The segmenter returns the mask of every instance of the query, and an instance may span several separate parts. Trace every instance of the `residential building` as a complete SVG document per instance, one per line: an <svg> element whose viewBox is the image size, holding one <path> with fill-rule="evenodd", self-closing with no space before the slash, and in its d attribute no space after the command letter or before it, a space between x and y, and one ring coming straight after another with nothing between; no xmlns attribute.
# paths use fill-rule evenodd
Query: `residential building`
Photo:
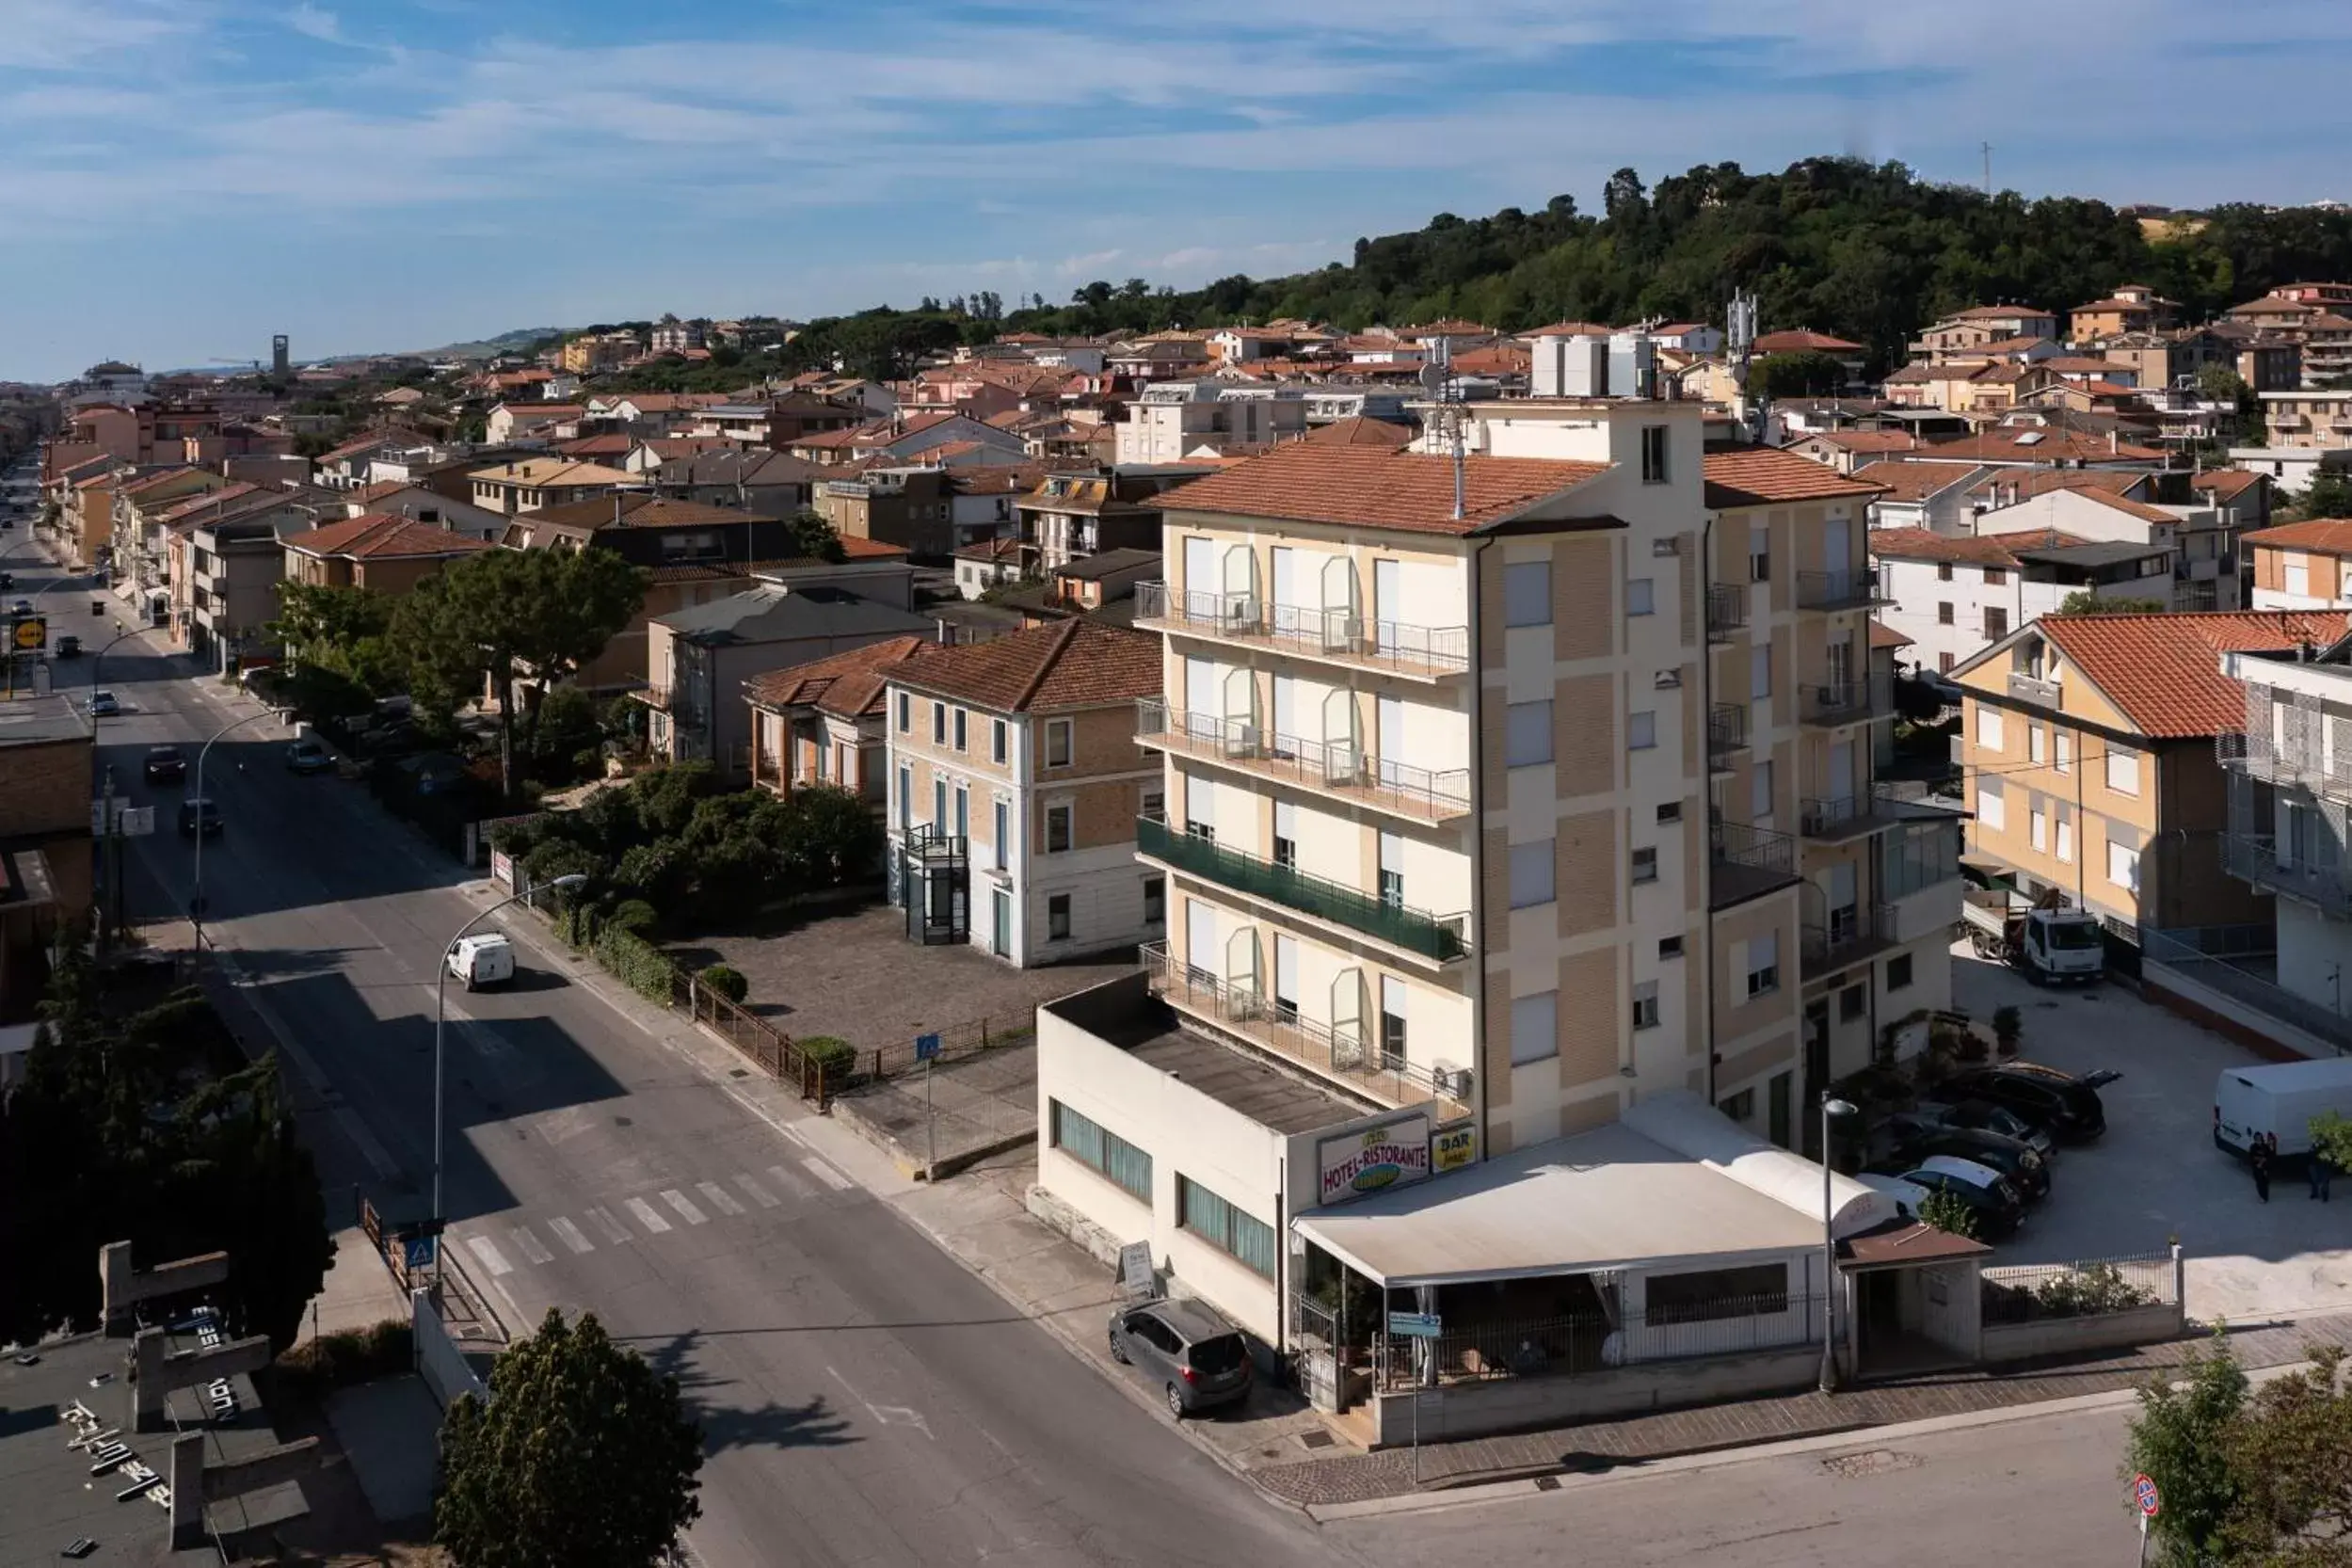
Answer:
<svg viewBox="0 0 2352 1568"><path fill-rule="evenodd" d="M2244 611L2204 614L2049 616L2019 627L1958 667L1952 676L1964 689L1962 755L1969 806L1968 851L2024 894L2051 893L2095 915L2120 939L2137 945L2141 929L2271 923L2270 898L2226 874L2223 852L2230 808L2215 737L2245 728L2247 696L2220 666L2224 653L2331 642L2344 631L2342 614Z"/></svg>
<svg viewBox="0 0 2352 1568"><path fill-rule="evenodd" d="M680 321L673 315L664 315L653 328L649 336L649 349L652 354L683 354L690 350L705 348L708 324L705 320Z"/></svg>
<svg viewBox="0 0 2352 1568"><path fill-rule="evenodd" d="M2315 519L2275 526L2247 534L2242 540L2252 560L2252 607L2259 610L2352 610L2352 520Z"/></svg>
<svg viewBox="0 0 2352 1568"><path fill-rule="evenodd" d="M280 504L233 517L206 517L171 528L170 587L176 638L214 671L232 672L246 655L273 648L267 630L280 612L277 585L286 574L282 539L308 529L315 519Z"/></svg>
<svg viewBox="0 0 2352 1568"><path fill-rule="evenodd" d="M1821 354L1837 360L1845 369L1849 384L1863 381L1869 350L1864 345L1828 334L1802 328L1764 333L1757 337L1752 346L1752 353L1759 357L1788 354Z"/></svg>
<svg viewBox="0 0 2352 1568"><path fill-rule="evenodd" d="M561 369L576 376L590 376L615 369L638 357L640 346L633 333L624 330L615 330L600 334L581 334L566 341L560 349L559 361Z"/></svg>
<svg viewBox="0 0 2352 1568"><path fill-rule="evenodd" d="M2168 504L2139 500L2100 481L2106 476L2056 474L2050 483L1980 511L1974 523L1978 536L2061 534L2076 539L2110 545L2141 547L2137 567L2147 586L2143 596L2181 609L2231 610L2244 607L2237 535L2218 510L2199 504Z"/></svg>
<svg viewBox="0 0 2352 1568"><path fill-rule="evenodd" d="M928 943L967 943L1023 968L1134 944L1164 931L1169 902L1164 872L1136 865L1136 824L1160 800L1160 773L1136 745L1136 704L1160 689L1160 661L1157 639L1077 619L932 653L890 670L888 688L892 897L905 910L909 937Z"/></svg>
<svg viewBox="0 0 2352 1568"><path fill-rule="evenodd" d="M1878 613L1883 625L1908 640L1918 664L1947 673L2028 621L2056 612L2066 598L2080 592L2105 599L2154 600L2170 609L2172 602L2171 552L2168 547L2096 541L2049 529L1983 536L1938 534L1910 527L1873 530L1868 541L1886 602Z"/></svg>
<svg viewBox="0 0 2352 1568"><path fill-rule="evenodd" d="M2055 341L2060 333L2057 313L2022 305L1992 305L1975 307L1950 314L1923 331L1921 337L1908 346L1912 360L1940 363L2000 341L2031 338Z"/></svg>
<svg viewBox="0 0 2352 1568"><path fill-rule="evenodd" d="M388 480L362 488L348 497L347 508L352 515L371 514L406 518L486 542L496 543L504 537L509 520L500 514L404 480Z"/></svg>
<svg viewBox="0 0 2352 1568"><path fill-rule="evenodd" d="M1019 463L1027 456L1020 438L952 408L893 415L866 424L793 438L784 445L789 454L821 465L839 466L878 461L910 463L920 459L934 466Z"/></svg>
<svg viewBox="0 0 2352 1568"><path fill-rule="evenodd" d="M542 400L530 400L494 405L486 419L486 440L494 447L532 438L543 441L573 439L583 434L582 424L589 416L585 405L575 403L562 404Z"/></svg>
<svg viewBox="0 0 2352 1568"><path fill-rule="evenodd" d="M1874 427L1870 428L1827 429L1807 433L1789 441L1786 450L1849 475L1864 466L1926 454L1927 441L1909 429Z"/></svg>
<svg viewBox="0 0 2352 1568"><path fill-rule="evenodd" d="M750 785L781 794L814 784L835 785L859 794L880 817L888 808L887 687L893 670L943 646L923 636L901 635L753 677L744 682L744 697L751 712Z"/></svg>
<svg viewBox="0 0 2352 1568"><path fill-rule="evenodd" d="M2087 344L2110 337L2160 330L2171 327L2180 308L2177 302L2162 297L2146 284L2128 283L2120 285L2106 297L2072 308L2069 313L2069 330L2072 341L2078 344Z"/></svg>
<svg viewBox="0 0 2352 1568"><path fill-rule="evenodd" d="M1990 471L1973 462L1886 461L1869 463L1850 471L1856 480L1878 487L1880 492L1871 503L1871 527L1893 529L1919 529L1937 534L1957 535L1965 531L1975 516L1969 503L1968 487Z"/></svg>
<svg viewBox="0 0 2352 1568"><path fill-rule="evenodd" d="M851 474L820 479L815 486L815 511L842 537L886 543L930 559L946 558L972 541L996 537L1012 523L1016 500L1037 472L1027 467L946 468L925 466L888 467L876 464Z"/></svg>
<svg viewBox="0 0 2352 1568"><path fill-rule="evenodd" d="M1050 473L1017 501L1022 576L1041 576L1100 552L1120 549L1159 550L1161 540L1161 511L1156 498L1175 487L1211 472L1210 465L1178 463L1143 467L1118 466L1106 472Z"/></svg>
<svg viewBox="0 0 2352 1568"><path fill-rule="evenodd" d="M1015 535L1002 535L965 546L955 552L954 574L958 595L967 601L979 600L992 588L1019 582L1023 576L1023 542Z"/></svg>
<svg viewBox="0 0 2352 1568"><path fill-rule="evenodd" d="M92 828L96 785L91 721L64 696L22 696L8 704L8 723L0 729L0 1027L31 1023L46 989L51 953L65 930L87 921L93 903Z"/></svg>
<svg viewBox="0 0 2352 1568"><path fill-rule="evenodd" d="M1307 424L1306 401L1297 389L1202 380L1159 382L1145 388L1141 396L1127 407L1128 419L1116 428L1115 459L1118 468L1178 464L1207 455L1264 450L1278 440L1304 433Z"/></svg>
<svg viewBox="0 0 2352 1568"><path fill-rule="evenodd" d="M470 472L473 504L510 518L550 507L565 506L637 485L636 477L619 469L557 457L515 458Z"/></svg>
<svg viewBox="0 0 2352 1568"><path fill-rule="evenodd" d="M495 548L492 541L398 514L369 512L288 535L281 539L283 578L313 586L359 588L386 595L401 595L450 563Z"/></svg>
<svg viewBox="0 0 2352 1568"><path fill-rule="evenodd" d="M2352 388L2332 390L2306 389L2259 393L2269 443L2273 448L2331 450L2352 449Z"/></svg>
<svg viewBox="0 0 2352 1568"><path fill-rule="evenodd" d="M648 708L649 749L666 761L710 760L728 778L745 777L752 764L753 715L744 700L744 682L766 673L885 640L931 633L933 624L902 609L832 586L786 587L765 584L722 598L649 616L646 622L648 683L634 694Z"/></svg>
<svg viewBox="0 0 2352 1568"><path fill-rule="evenodd" d="M771 517L789 518L812 505L815 485L823 471L807 460L765 449L718 449L667 457L650 474L656 491L664 497L717 505L729 505Z"/></svg>

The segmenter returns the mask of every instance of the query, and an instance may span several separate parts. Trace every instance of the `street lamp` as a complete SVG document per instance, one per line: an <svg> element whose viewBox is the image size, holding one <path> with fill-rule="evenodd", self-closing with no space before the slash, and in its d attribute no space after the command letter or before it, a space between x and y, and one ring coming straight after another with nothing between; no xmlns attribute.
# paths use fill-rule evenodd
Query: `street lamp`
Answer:
<svg viewBox="0 0 2352 1568"><path fill-rule="evenodd" d="M508 905L533 898L540 888L533 887L511 895L472 917L445 944L437 964L436 1010L434 1028L434 1118L431 1193L435 1269L437 1288L441 1271L442 1186L444 1163L444 1061L445 987L450 952L480 922ZM569 873L553 878L548 887L568 891L588 881L584 873Z"/></svg>
<svg viewBox="0 0 2352 1568"><path fill-rule="evenodd" d="M190 909L197 955L200 958L202 945L203 901L202 881L202 852L205 834L200 805L195 824L194 886ZM196 763L193 799L201 802L205 797L203 783L205 760L213 744L231 732L247 725L275 716L271 711L266 710L232 721L211 735L200 748Z"/></svg>
<svg viewBox="0 0 2352 1568"><path fill-rule="evenodd" d="M1838 1386L1835 1356L1835 1280L1833 1174L1831 1139L1832 1120L1854 1115L1857 1108L1849 1102L1830 1096L1825 1091L1821 1106L1822 1118L1821 1160L1823 1172L1824 1273L1824 1323L1818 1387L1823 1394L1833 1394Z"/></svg>

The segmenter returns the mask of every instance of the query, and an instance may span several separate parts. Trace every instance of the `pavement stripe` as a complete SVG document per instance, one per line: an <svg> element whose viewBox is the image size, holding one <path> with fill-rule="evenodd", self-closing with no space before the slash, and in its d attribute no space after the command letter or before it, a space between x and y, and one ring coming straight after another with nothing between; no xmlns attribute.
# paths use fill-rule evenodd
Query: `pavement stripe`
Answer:
<svg viewBox="0 0 2352 1568"><path fill-rule="evenodd" d="M544 1264L552 1260L553 1254L526 1224L509 1227L510 1240L532 1264Z"/></svg>
<svg viewBox="0 0 2352 1568"><path fill-rule="evenodd" d="M855 1184L824 1160L813 1155L804 1159L802 1164L812 1172L829 1187L836 1191L845 1191L851 1189Z"/></svg>
<svg viewBox="0 0 2352 1568"><path fill-rule="evenodd" d="M768 1167L768 1174L791 1195L806 1198L814 1195L814 1191L805 1179L779 1164Z"/></svg>
<svg viewBox="0 0 2352 1568"><path fill-rule="evenodd" d="M664 1190L658 1195L691 1225L697 1225L707 1223L708 1218L680 1190Z"/></svg>
<svg viewBox="0 0 2352 1568"><path fill-rule="evenodd" d="M589 1208L585 1212L586 1218L608 1240L616 1244L626 1243L632 1240L632 1234L602 1206Z"/></svg>
<svg viewBox="0 0 2352 1568"><path fill-rule="evenodd" d="M715 1182L704 1181L696 1184L696 1190L723 1215L740 1215L746 1212L744 1206Z"/></svg>
<svg viewBox="0 0 2352 1568"><path fill-rule="evenodd" d="M481 1237L467 1239L467 1246L494 1277L504 1275L511 1272L511 1266L490 1240Z"/></svg>
<svg viewBox="0 0 2352 1568"><path fill-rule="evenodd" d="M673 1228L669 1222L642 1198L632 1197L626 1201L626 1206L639 1222L650 1232L658 1234L668 1231Z"/></svg>
<svg viewBox="0 0 2352 1568"><path fill-rule="evenodd" d="M733 1179L761 1208L770 1208L779 1206L780 1200L762 1187L748 1174L738 1174Z"/></svg>
<svg viewBox="0 0 2352 1568"><path fill-rule="evenodd" d="M551 1229L573 1254L584 1254L594 1250L593 1245L574 1222L568 1218L560 1217L549 1221Z"/></svg>

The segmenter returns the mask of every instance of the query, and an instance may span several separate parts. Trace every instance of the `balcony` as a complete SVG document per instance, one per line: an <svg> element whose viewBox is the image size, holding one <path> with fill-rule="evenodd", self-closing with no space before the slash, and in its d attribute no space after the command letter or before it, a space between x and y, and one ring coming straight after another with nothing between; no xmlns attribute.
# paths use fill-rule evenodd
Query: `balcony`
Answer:
<svg viewBox="0 0 2352 1568"><path fill-rule="evenodd" d="M1749 747L1748 730L1750 711L1747 705L1735 703L1716 703L1709 706L1707 730L1707 745L1711 772L1729 772L1733 757Z"/></svg>
<svg viewBox="0 0 2352 1568"><path fill-rule="evenodd" d="M1800 689L1800 722L1808 726L1837 727L1867 722L1891 715L1891 687L1884 679L1872 679L1804 682Z"/></svg>
<svg viewBox="0 0 2352 1568"><path fill-rule="evenodd" d="M2226 872L2264 890L2314 906L2324 914L2341 918L2352 917L2352 874L2343 864L2291 858L2282 862L2277 840L2270 836L2232 832L2222 835L2222 865Z"/></svg>
<svg viewBox="0 0 2352 1568"><path fill-rule="evenodd" d="M1435 628L1397 621L1368 619L1358 611L1267 604L1249 594L1174 592L1163 583L1139 584L1134 625L1143 629L1260 647L1316 661L1428 680L1462 676L1471 667L1471 648L1467 626Z"/></svg>
<svg viewBox="0 0 2352 1568"><path fill-rule="evenodd" d="M1717 584L1708 585L1706 592L1706 629L1710 641L1721 641L1745 629L1748 623L1750 590L1746 584Z"/></svg>
<svg viewBox="0 0 2352 1568"><path fill-rule="evenodd" d="M2062 707L2063 691L2059 683L2013 670L2008 677L2007 685L2009 696L2053 708Z"/></svg>
<svg viewBox="0 0 2352 1568"><path fill-rule="evenodd" d="M1797 883L1795 841L1790 836L1743 824L1717 820L1710 823L1710 908L1718 911Z"/></svg>
<svg viewBox="0 0 2352 1568"><path fill-rule="evenodd" d="M1468 1112L1467 1102L1439 1092L1434 1074L1364 1042L1355 1029L1318 1024L1271 998L1218 979L1212 972L1176 961L1161 943L1145 943L1138 950L1149 990L1177 1011L1215 1030L1334 1082L1387 1109L1436 1102L1441 1121ZM1462 1093L1460 1081L1448 1081L1448 1090Z"/></svg>
<svg viewBox="0 0 2352 1568"><path fill-rule="evenodd" d="M1374 895L1172 828L1163 818L1143 817L1136 822L1140 854L1249 898L1272 904L1438 963L1457 961L1468 953L1468 916L1461 914L1441 917L1409 906L1388 904Z"/></svg>
<svg viewBox="0 0 2352 1568"><path fill-rule="evenodd" d="M1830 912L1825 923L1806 923L1800 932L1803 970L1808 978L1850 965L1897 945L1893 913L1886 905L1851 905Z"/></svg>
<svg viewBox="0 0 2352 1568"><path fill-rule="evenodd" d="M2273 735L2226 730L2216 736L2216 761L2230 772L2286 789L2304 791L2332 799L2352 802L2352 757L2327 758L2321 746L2311 742L2299 746L2281 743Z"/></svg>
<svg viewBox="0 0 2352 1568"><path fill-rule="evenodd" d="M1472 808L1468 769L1433 772L1374 756L1350 744L1311 741L1263 731L1245 721L1172 711L1163 698L1139 698L1137 744L1301 788L1419 823L1439 823L1467 816Z"/></svg>
<svg viewBox="0 0 2352 1568"><path fill-rule="evenodd" d="M1849 568L1841 570L1800 571L1796 574L1796 604L1801 611L1829 612L1865 609L1891 602L1881 592L1876 568Z"/></svg>

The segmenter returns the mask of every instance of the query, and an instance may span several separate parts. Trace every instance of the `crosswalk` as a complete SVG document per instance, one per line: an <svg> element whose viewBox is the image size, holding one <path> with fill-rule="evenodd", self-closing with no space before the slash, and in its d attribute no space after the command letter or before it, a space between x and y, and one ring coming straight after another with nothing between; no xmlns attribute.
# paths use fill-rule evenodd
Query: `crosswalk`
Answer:
<svg viewBox="0 0 2352 1568"><path fill-rule="evenodd" d="M552 1247L530 1223L493 1223L490 1233L463 1237L465 1249L492 1278L554 1261L560 1254L576 1256L639 1242L642 1239L695 1229L722 1220L776 1208L790 1200L808 1200L849 1190L856 1185L829 1161L813 1155L802 1159L797 1169L778 1162L758 1173L737 1172L725 1180L695 1180L690 1188L673 1187L584 1208L576 1216L560 1214L540 1222L557 1245Z"/></svg>

